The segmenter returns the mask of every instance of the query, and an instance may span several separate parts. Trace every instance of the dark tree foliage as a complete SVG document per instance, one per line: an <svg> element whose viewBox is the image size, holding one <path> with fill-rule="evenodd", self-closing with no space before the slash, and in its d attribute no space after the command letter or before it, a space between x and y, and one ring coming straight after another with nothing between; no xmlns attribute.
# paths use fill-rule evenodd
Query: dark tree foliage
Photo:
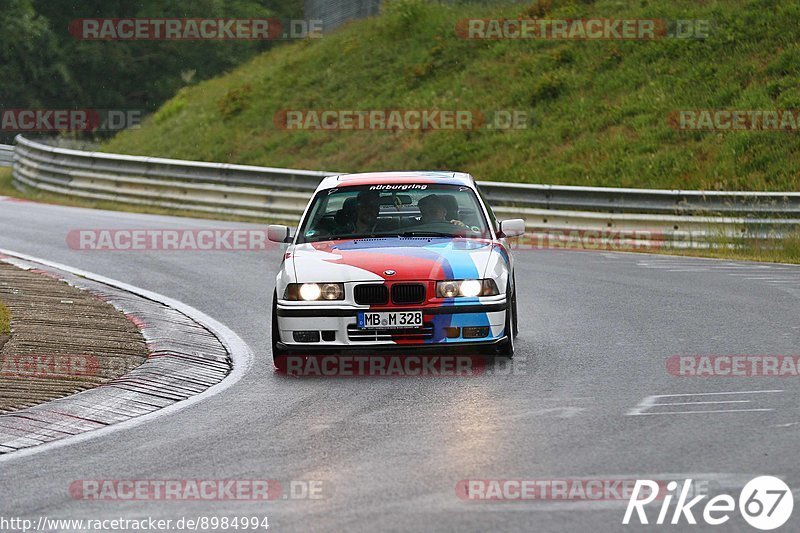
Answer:
<svg viewBox="0 0 800 533"><path fill-rule="evenodd" d="M137 17L160 18L302 18L302 0L127 0L0 0L0 33L4 42L0 48L0 109L29 108L81 108L154 110L182 87L221 74L276 43L271 41L85 41L75 39L69 32L70 21L83 18L120 18ZM0 142L7 142L14 135L0 131Z"/></svg>

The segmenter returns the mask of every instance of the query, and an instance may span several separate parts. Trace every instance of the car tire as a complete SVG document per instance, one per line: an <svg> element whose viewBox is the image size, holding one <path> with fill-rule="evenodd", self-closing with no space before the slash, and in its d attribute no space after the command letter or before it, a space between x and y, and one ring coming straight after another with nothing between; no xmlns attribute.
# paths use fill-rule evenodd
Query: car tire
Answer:
<svg viewBox="0 0 800 533"><path fill-rule="evenodd" d="M519 331L518 323L517 302L517 298L515 278L514 277L514 282L512 288L512 296L513 318L513 335L515 339L518 335Z"/></svg>
<svg viewBox="0 0 800 533"><path fill-rule="evenodd" d="M279 348L277 344L280 338L277 317L277 295L275 292L273 297L271 323L272 321L271 340L272 342L271 347L273 362L276 369L280 371L286 371L287 366L288 352Z"/></svg>
<svg viewBox="0 0 800 533"><path fill-rule="evenodd" d="M516 316L516 308L514 296L515 292L511 287L507 293L507 303L508 301L504 333L505 339L498 344L496 354L498 356L508 358L513 358L515 349L514 344Z"/></svg>

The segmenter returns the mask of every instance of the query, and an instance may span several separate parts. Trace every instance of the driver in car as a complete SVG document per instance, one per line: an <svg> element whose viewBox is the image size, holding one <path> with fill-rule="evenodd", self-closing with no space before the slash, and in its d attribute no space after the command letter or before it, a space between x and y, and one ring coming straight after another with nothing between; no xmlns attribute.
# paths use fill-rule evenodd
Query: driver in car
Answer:
<svg viewBox="0 0 800 533"><path fill-rule="evenodd" d="M466 227L466 224L459 220L455 219L451 220L446 219L447 209L444 201L437 194L431 194L421 198L418 202L418 206L421 216L420 223L423 224L449 223L461 227Z"/></svg>
<svg viewBox="0 0 800 533"><path fill-rule="evenodd" d="M377 191L362 191L357 194L355 203L354 212L348 212L342 213L347 219L338 223L330 233L333 235L371 234L375 232L378 216L380 209L380 193Z"/></svg>

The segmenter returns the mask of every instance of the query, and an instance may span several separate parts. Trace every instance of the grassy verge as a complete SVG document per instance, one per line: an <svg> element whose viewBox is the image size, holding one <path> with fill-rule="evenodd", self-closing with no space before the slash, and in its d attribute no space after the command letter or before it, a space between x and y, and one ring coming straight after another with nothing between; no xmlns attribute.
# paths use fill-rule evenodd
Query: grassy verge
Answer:
<svg viewBox="0 0 800 533"><path fill-rule="evenodd" d="M800 146L796 134L778 131L680 131L669 125L675 111L705 109L742 110L800 109L800 3L759 0L677 0L666 2L635 0L540 0L536 2L444 5L426 0L396 0L386 3L382 16L352 23L326 37L278 47L223 76L183 89L136 129L122 132L103 147L106 151L199 160L349 172L413 168L465 170L483 180L601 186L730 190L800 190ZM465 18L583 18L695 20L711 21L707 39L665 39L649 41L591 40L469 40L458 37L455 26ZM490 116L496 109L525 111L535 124L520 130L483 129L466 131L283 129L273 121L287 110L373 110L378 109L479 110Z"/></svg>
<svg viewBox="0 0 800 533"><path fill-rule="evenodd" d="M695 256L734 260L745 260L761 262L771 262L800 264L800 231L796 231L780 240L776 239L755 240L741 239L719 239L712 243L716 247L706 250L660 249L654 252L674 255Z"/></svg>
<svg viewBox="0 0 800 533"><path fill-rule="evenodd" d="M10 324L10 313L7 307L0 301L0 335L8 335L11 333Z"/></svg>

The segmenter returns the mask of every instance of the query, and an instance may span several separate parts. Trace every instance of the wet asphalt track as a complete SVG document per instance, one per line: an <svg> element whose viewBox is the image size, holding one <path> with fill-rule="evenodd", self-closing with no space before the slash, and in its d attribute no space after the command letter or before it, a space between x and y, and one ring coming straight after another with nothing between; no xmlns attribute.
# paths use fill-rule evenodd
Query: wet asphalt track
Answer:
<svg viewBox="0 0 800 533"><path fill-rule="evenodd" d="M624 502L465 502L456 495L455 485L463 479L694 478L710 480L737 497L742 483L760 474L780 475L800 495L797 445L800 440L800 389L797 378L694 378L670 376L665 367L668 356L703 354L800 354L800 268L647 255L557 250L516 253L520 332L513 372L502 369L469 378L370 378L304 379L275 375L269 356L269 303L280 252L86 252L71 250L64 241L68 230L96 228L183 228L248 227L242 224L98 211L0 200L0 247L71 265L181 300L229 326L251 346L257 358L249 374L227 391L173 415L97 439L0 463L0 516L67 518L172 518L223 515L269 516L270 531L615 531L635 528L621 526ZM67 489L78 479L199 479L322 480L330 490L325 499L255 502L95 502L72 499ZM660 403L726 399L737 403L651 408L644 412L676 412L632 417L628 413L650 395L744 392L748 394L664 397ZM736 515L726 526L709 529L754 531ZM799 509L784 529L800 530ZM703 531L683 525L647 528Z"/></svg>

